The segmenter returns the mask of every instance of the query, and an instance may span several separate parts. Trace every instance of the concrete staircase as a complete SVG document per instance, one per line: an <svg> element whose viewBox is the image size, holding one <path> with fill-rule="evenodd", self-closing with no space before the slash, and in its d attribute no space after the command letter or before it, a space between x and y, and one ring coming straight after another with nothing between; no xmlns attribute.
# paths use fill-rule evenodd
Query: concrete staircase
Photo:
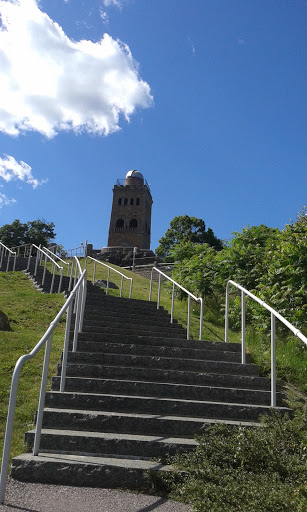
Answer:
<svg viewBox="0 0 307 512"><path fill-rule="evenodd" d="M52 274L47 269L45 276L44 284L42 285L44 268L40 265L37 270L36 276L34 276L35 266L35 257L31 258L30 263L29 269L27 270L28 261L28 257L17 257L16 262L15 271L24 271L27 276L32 280L34 284L37 289L44 293L50 293L52 278ZM68 295L69 277L63 275L61 288L61 292L64 292L65 295ZM60 276L55 274L53 289L53 293L57 293L59 285ZM5 271L7 264L7 259L8 258L4 257L0 271ZM13 271L13 261L10 257L9 271Z"/></svg>
<svg viewBox="0 0 307 512"><path fill-rule="evenodd" d="M270 411L270 380L259 376L258 367L251 364L247 355L247 364L240 364L240 348L238 344L203 341L187 341L185 331L177 322L170 324L170 317L164 309L157 310L155 303L107 296L100 289L89 284L83 331L79 336L77 353L69 353L65 393L59 393L61 364L58 368L58 375L52 378L51 390L46 396L40 454L36 457L29 453L14 458L12 462L12 477L24 481L56 483L85 486L135 488L147 487L146 471L171 471L170 467L154 459L165 460L165 455L193 449L196 445L195 434L205 433L206 428L216 422L224 422L231 425L257 426L259 415ZM279 391L277 410L282 413L290 410L283 406L283 396ZM26 433L27 445L33 446L34 430Z"/></svg>

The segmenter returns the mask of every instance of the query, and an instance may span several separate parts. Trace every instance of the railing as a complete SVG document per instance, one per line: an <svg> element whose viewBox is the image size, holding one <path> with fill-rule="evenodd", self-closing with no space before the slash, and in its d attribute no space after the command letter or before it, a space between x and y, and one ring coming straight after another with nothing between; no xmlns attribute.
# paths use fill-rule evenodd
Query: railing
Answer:
<svg viewBox="0 0 307 512"><path fill-rule="evenodd" d="M173 323L174 308L175 286L180 289L188 295L188 305L187 328L187 339L190 340L190 327L191 305L191 298L193 298L196 302L200 302L200 319L199 336L199 340L203 339L202 338L203 318L203 299L200 297L198 298L175 281L155 267L153 267L151 273L149 300L151 300L152 293L152 289L153 273L155 271L159 273L157 306L158 310L160 306L161 281L161 275L169 281L173 283L172 292L171 314L171 318L170 322Z"/></svg>
<svg viewBox="0 0 307 512"><path fill-rule="evenodd" d="M246 361L245 352L245 299L247 295L271 313L271 406L276 407L276 339L276 318L282 322L290 331L307 345L307 338L302 334L300 330L296 328L281 315L263 301L240 285L231 280L229 280L227 284L226 291L225 320L225 342L228 342L229 316L229 289L231 285L241 290L241 361L244 365Z"/></svg>
<svg viewBox="0 0 307 512"><path fill-rule="evenodd" d="M130 283L129 298L131 298L132 292L133 279L130 277L128 277L124 274L103 262L99 260L97 260L89 256L86 259L85 263L87 266L87 260L91 260L94 261L93 279L92 280L93 284L95 284L96 265L97 263L104 266L104 267L108 268L107 282L106 293L108 296L110 277L110 272L112 271L120 275L121 275L120 296L121 298L122 294L123 284L123 280L125 279L129 281L130 279Z"/></svg>
<svg viewBox="0 0 307 512"><path fill-rule="evenodd" d="M43 247L43 250L54 256L54 258L58 258L56 259L62 262L61 263L67 266L67 276L69 276L70 268L70 263L65 261L59 256L46 247Z"/></svg>
<svg viewBox="0 0 307 512"><path fill-rule="evenodd" d="M31 352L20 357L17 362L13 373L11 387L5 436L0 481L0 504L4 504L4 499L8 474L12 435L16 404L19 378L21 370L25 362L34 358L41 348L45 345L45 353L42 376L34 442L33 455L37 456L39 452L46 389L53 331L60 321L61 317L67 312L61 377L60 388L60 392L64 392L65 386L67 358L69 345L69 339L73 309L74 304L76 313L75 317L74 332L73 351L75 351L77 343L78 333L82 331L82 327L84 307L86 296L86 269L82 272L79 266L79 278L71 294L60 311L52 322L44 335Z"/></svg>
<svg viewBox="0 0 307 512"><path fill-rule="evenodd" d="M60 294L61 290L63 275L63 269L43 248L39 247L32 243L28 258L27 270L29 270L31 261L33 246L36 250L36 260L35 264L34 277L35 277L37 273L38 265L41 264L43 258L45 258L42 282L42 285L44 285L47 267L47 261L50 261L52 265L52 277L50 291L50 295L53 291L54 284L56 267L58 268L60 273L60 277L59 281L58 292Z"/></svg>
<svg viewBox="0 0 307 512"><path fill-rule="evenodd" d="M7 253L8 255L6 269L7 272L9 268L9 266L11 254L14 258L13 267L13 271L15 270L16 262L16 252L13 251L7 247L1 242L0 243L0 249L1 255L0 264L0 268L2 267L3 259L3 258Z"/></svg>
<svg viewBox="0 0 307 512"><path fill-rule="evenodd" d="M81 258L86 256L86 249L84 245L83 244L79 247L78 247L71 249L66 250L67 256L67 258L71 258L71 259L75 256Z"/></svg>
<svg viewBox="0 0 307 512"><path fill-rule="evenodd" d="M17 257L22 256L22 252L23 254L23 256L26 257L29 255L30 247L31 249L31 245L29 242L28 244L24 244L17 246L11 247L11 250L15 250L17 253Z"/></svg>

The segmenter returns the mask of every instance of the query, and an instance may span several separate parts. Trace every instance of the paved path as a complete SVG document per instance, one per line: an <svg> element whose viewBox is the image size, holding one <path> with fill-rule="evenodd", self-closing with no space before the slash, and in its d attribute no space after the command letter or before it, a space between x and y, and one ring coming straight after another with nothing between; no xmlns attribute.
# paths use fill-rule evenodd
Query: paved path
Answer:
<svg viewBox="0 0 307 512"><path fill-rule="evenodd" d="M0 512L7 512L23 511L28 512L191 512L192 509L188 505L164 499L159 497L108 489L86 488L40 484L24 483L9 479L6 494L5 504L0 506Z"/></svg>

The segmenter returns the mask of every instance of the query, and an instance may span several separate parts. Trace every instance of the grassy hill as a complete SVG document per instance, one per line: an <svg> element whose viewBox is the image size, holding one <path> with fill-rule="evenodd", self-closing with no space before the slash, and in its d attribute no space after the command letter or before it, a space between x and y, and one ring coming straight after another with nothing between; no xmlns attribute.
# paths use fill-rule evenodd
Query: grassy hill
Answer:
<svg viewBox="0 0 307 512"><path fill-rule="evenodd" d="M8 315L12 331L0 333L0 444L1 456L12 373L15 365L20 356L31 351L40 339L65 301L63 295L51 295L38 293L24 273L0 273L0 308ZM12 447L12 456L22 451L24 432L29 429L37 407L43 357L43 350L34 360L26 363L21 375ZM292 338L277 341L277 358L279 375L287 378L302 389L306 380L306 351L300 342ZM223 341L224 335L224 319L213 303L205 306L204 319L203 338L207 340ZM264 373L269 372L269 342L250 331L247 336L247 345L253 356L253 360L261 364ZM64 318L54 333L50 367L50 376L55 374L57 365L63 347L65 323ZM150 281L127 270L120 269L128 277L133 277L133 286L132 297L148 301ZM175 299L175 318L185 327L187 319L187 301ZM199 325L199 306L192 301L191 332L194 339L198 339ZM170 312L171 306L171 288L167 283L163 283L161 293L161 305ZM107 269L97 263L95 279L107 279ZM111 271L110 280L120 287L121 276ZM240 342L240 333L231 331L229 339L232 342ZM129 282L125 280L123 288L123 297L129 297ZM88 265L88 279L92 281L94 265L91 261ZM152 300L156 300L158 285L153 283ZM119 289L109 290L112 295L119 295ZM82 268L85 261L81 261Z"/></svg>
<svg viewBox="0 0 307 512"><path fill-rule="evenodd" d="M11 331L7 332L0 331L0 449L2 458L2 453L6 419L12 375L16 363L20 356L30 352L41 338L65 301L63 295L45 295L36 290L30 280L22 272L0 273L0 309L7 314L11 327ZM12 443L12 454L22 453L23 448L23 438L25 431L31 427L33 418L38 405L38 401L44 352L43 348L33 361L26 362L21 373ZM63 346L65 323L65 317L54 333L50 367L50 376L56 372L56 365L61 353Z"/></svg>

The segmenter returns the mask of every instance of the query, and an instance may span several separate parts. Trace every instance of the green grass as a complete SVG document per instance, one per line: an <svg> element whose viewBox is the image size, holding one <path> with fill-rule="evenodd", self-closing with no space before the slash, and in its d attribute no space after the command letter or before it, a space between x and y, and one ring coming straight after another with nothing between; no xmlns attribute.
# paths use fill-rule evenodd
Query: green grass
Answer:
<svg viewBox="0 0 307 512"><path fill-rule="evenodd" d="M42 294L35 289L29 279L22 273L0 273L0 309L6 313L9 319L11 331L0 333L0 449L2 453L7 411L12 376L15 365L20 356L30 352L41 338L64 303L64 295L48 295ZM12 456L22 452L24 434L32 425L34 414L37 408L44 352L43 348L34 360L26 362L21 373L12 443ZM49 376L56 374L56 365L63 347L65 322L65 317L54 332Z"/></svg>

